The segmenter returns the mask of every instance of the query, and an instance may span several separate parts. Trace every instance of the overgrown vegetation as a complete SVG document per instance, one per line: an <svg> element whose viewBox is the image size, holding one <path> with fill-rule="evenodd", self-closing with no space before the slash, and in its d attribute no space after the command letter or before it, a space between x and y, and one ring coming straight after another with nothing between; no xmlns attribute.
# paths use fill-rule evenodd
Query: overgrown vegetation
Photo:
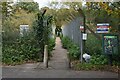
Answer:
<svg viewBox="0 0 120 80"><path fill-rule="evenodd" d="M23 38L18 39L14 42L5 41L3 42L3 46L2 55L3 53L2 57L3 56L2 58L3 64L9 65L13 65L20 64L27 62L35 62L42 61L42 56L40 55L41 47L40 49L39 45L35 39L33 35L32 36L28 36L27 38L27 36ZM50 39L49 42L48 48L50 56L49 57L52 55L51 52L52 51L54 46L55 46L55 41L54 39Z"/></svg>
<svg viewBox="0 0 120 80"><path fill-rule="evenodd" d="M48 50L49 58L52 57L52 53L51 52L55 46L55 38L51 38L48 42Z"/></svg>
<svg viewBox="0 0 120 80"><path fill-rule="evenodd" d="M120 68L119 67L119 66L112 65L114 66L106 65L97 65L89 63L80 63L77 61L73 63L72 69L77 70L83 70L90 71L88 70L99 71L109 71L119 73Z"/></svg>
<svg viewBox="0 0 120 80"><path fill-rule="evenodd" d="M107 61L103 59L107 59L109 57L103 53L103 51L102 51L102 40L101 41L97 39L96 37L93 35L92 34L88 34L88 37L86 42L86 47L88 47L86 48L86 52L89 53L92 56L92 60L94 58L95 60L93 60L95 62L96 61L97 64L99 64L99 61L101 61L101 63L104 63L104 61ZM120 58L120 55L119 54L112 54L113 64L116 65L116 66L120 64L119 59ZM96 61L98 59L99 61ZM96 56L94 57L94 56ZM95 57L96 57L96 58ZM107 63L106 64L107 64Z"/></svg>
<svg viewBox="0 0 120 80"><path fill-rule="evenodd" d="M68 37L63 37L62 40L63 48L67 49L69 53L68 54L68 55L71 61L72 60L76 60L77 59L78 60L80 56L80 50L78 46L79 45L74 44Z"/></svg>
<svg viewBox="0 0 120 80"><path fill-rule="evenodd" d="M72 40L71 40L67 37L63 37L62 40L63 48L67 49L68 51L69 57L71 60L71 64L70 62L72 69L77 70L102 70L100 71L104 70L116 72L118 72L118 71L120 64L118 58L119 58L119 54L117 57L117 55L113 55L113 66L108 65L108 56L103 54L102 51L102 45L100 44L101 42L98 43L97 39L92 35L90 33L88 36L88 40L86 42L87 47L86 51L87 50L86 52L90 54L91 56L90 62L88 63L87 64L84 60L81 64L80 62L80 58L79 60L80 56L80 52L79 47L72 42Z"/></svg>
<svg viewBox="0 0 120 80"><path fill-rule="evenodd" d="M41 12L39 12L39 8L38 4L33 2L27 3L23 2L19 2L11 6L10 3L4 2L0 4L0 5L2 4L3 11L2 12L3 16L2 23L3 28L2 29L3 46L2 47L2 60L3 64L8 65L12 65L21 64L27 62L33 62L42 61L43 59L43 52L45 43L47 46L48 44L48 52L50 56L48 57L52 56L51 52L53 48L55 45L55 39L51 38L51 31L52 17L47 16L47 15L43 17L43 16ZM23 36L21 36L20 31L20 25L29 25L29 29L26 33L26 30L24 35L23 33ZM11 7L10 10L15 12L11 13L13 12L8 12L7 8L8 8ZM45 26L44 24L44 20L46 20L47 18L47 22ZM39 39L43 39L42 43L40 43L41 40ZM41 18L42 17L44 19L39 19L37 18ZM40 15L35 15L38 13ZM43 47L43 48L40 46L41 44ZM36 33L38 32L39 34ZM33 10L34 8L34 12ZM39 16L41 15L41 17ZM31 5L32 4L34 5ZM11 14L13 15L10 15ZM42 28L39 28L40 27ZM37 35L39 36L36 36Z"/></svg>
<svg viewBox="0 0 120 80"><path fill-rule="evenodd" d="M85 49L86 53L87 53L91 55L96 54L96 55L101 54L102 54L102 40L98 40L95 36L89 33L88 34L85 46L86 50Z"/></svg>
<svg viewBox="0 0 120 80"><path fill-rule="evenodd" d="M34 38L34 37L29 36L28 38L26 35L26 37L18 39L14 42L8 41L3 41L3 50L2 51L3 57L2 62L3 60L3 64L11 65L20 64L25 62L34 61L40 61L40 59L41 59L39 54L38 53L40 52L40 48L39 48L37 43L35 39Z"/></svg>

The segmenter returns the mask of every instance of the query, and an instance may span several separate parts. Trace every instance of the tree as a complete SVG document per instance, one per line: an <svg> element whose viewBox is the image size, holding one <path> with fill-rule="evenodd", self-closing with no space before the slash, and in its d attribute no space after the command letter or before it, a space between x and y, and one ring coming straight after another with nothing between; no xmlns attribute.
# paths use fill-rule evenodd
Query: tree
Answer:
<svg viewBox="0 0 120 80"><path fill-rule="evenodd" d="M120 17L119 12L120 14L119 7L120 2L112 2L114 3L108 2L96 2L98 3L92 2L87 2L86 6L87 4L87 12L89 12L87 16L88 17L93 17L93 19L91 19L92 21L94 25L94 27L97 23L102 22L106 22L110 23L110 24L112 28L111 27L112 30L110 31L114 32L117 31L118 33L119 29L118 30L119 26L118 28L119 24L119 19L118 18ZM89 22L90 20L90 19L88 20ZM90 14L92 15L89 15ZM96 15L98 16L95 16Z"/></svg>
<svg viewBox="0 0 120 80"><path fill-rule="evenodd" d="M22 24L26 24L30 26L31 29L32 25L32 24L35 19L35 15L37 11L35 12L29 12L28 14L28 11L23 9L19 9L18 7L11 3L7 2L2 2L2 18L3 16L2 22L3 20L2 24L3 28L2 26L3 34L3 39L9 40L8 39L12 40L17 37L19 37L19 26Z"/></svg>
<svg viewBox="0 0 120 80"><path fill-rule="evenodd" d="M67 9L69 8L62 8L58 9L60 8L57 8L53 9L55 8L51 9L53 8L44 7L43 9L47 9L47 10L46 14L49 15L53 16L55 25L57 26L55 27L60 27L64 24L69 22L74 19L77 14L78 16L77 10L76 12L73 8ZM60 5L56 3L55 3L55 5ZM51 4L51 7L53 5L54 7L54 4Z"/></svg>
<svg viewBox="0 0 120 80"><path fill-rule="evenodd" d="M29 13L34 12L38 12L39 10L39 6L37 2L17 2L14 6L16 11L17 9L18 11L22 9L27 11Z"/></svg>
<svg viewBox="0 0 120 80"><path fill-rule="evenodd" d="M12 16L11 20L14 25L15 26L13 27L18 29L21 24L25 24L24 25L26 24L30 26L31 28L32 26L32 24L35 19L35 17L36 13L26 13L28 12L24 10L20 10L15 12L13 18Z"/></svg>
<svg viewBox="0 0 120 80"><path fill-rule="evenodd" d="M13 11L12 5L11 7L12 2L1 2L0 4L2 8L2 19L4 23L4 20L8 18L12 15L13 15L12 9Z"/></svg>
<svg viewBox="0 0 120 80"><path fill-rule="evenodd" d="M44 53L44 46L47 45L48 45L48 43L50 31L52 27L51 28L52 20L52 16L46 16L45 14L47 10L46 9L42 11L37 14L37 18L34 23L33 26L34 31L35 33L35 37L38 43L41 50L40 55L40 57L41 55L43 59Z"/></svg>

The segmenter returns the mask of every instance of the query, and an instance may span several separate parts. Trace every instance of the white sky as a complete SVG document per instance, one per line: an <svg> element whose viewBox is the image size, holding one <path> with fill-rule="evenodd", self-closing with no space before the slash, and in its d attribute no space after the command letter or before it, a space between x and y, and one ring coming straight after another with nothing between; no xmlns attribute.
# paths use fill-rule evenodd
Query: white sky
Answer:
<svg viewBox="0 0 120 80"><path fill-rule="evenodd" d="M74 0L37 0L32 0L38 3L39 4L39 8L45 7L45 6L49 7L49 3L53 1L58 2L66 2L66 1L70 2L74 2L74 1ZM26 2L32 1L30 0L23 0ZM79 2L82 0L76 0L75 1L76 1ZM13 0L15 2L18 0Z"/></svg>
<svg viewBox="0 0 120 80"><path fill-rule="evenodd" d="M48 6L48 4L53 0L33 0L38 3L39 3L39 8L43 7Z"/></svg>

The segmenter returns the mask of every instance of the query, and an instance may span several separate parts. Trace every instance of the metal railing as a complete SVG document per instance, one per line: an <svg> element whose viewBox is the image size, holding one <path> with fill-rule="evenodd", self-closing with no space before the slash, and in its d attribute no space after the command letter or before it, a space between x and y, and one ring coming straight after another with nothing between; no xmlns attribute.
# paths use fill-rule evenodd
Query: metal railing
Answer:
<svg viewBox="0 0 120 80"><path fill-rule="evenodd" d="M80 23L82 19L83 18L78 17L76 18L69 23L62 26L63 36L67 36L68 37L76 44L80 47L81 43L80 38L81 40L81 35L80 26L81 24Z"/></svg>

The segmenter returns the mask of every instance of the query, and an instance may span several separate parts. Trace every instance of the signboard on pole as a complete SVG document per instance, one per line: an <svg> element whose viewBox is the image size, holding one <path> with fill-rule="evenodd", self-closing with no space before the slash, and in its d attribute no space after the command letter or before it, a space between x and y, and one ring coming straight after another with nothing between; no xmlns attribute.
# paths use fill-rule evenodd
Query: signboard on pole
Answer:
<svg viewBox="0 0 120 80"><path fill-rule="evenodd" d="M97 33L109 33L109 29L110 27L109 23L100 23L98 24L97 25Z"/></svg>
<svg viewBox="0 0 120 80"><path fill-rule="evenodd" d="M82 38L83 40L87 40L87 34L85 33L83 33Z"/></svg>
<svg viewBox="0 0 120 80"><path fill-rule="evenodd" d="M118 36L116 35L108 34L104 34L103 37L103 50L104 54L117 54L118 52Z"/></svg>
<svg viewBox="0 0 120 80"><path fill-rule="evenodd" d="M25 33L27 33L29 29L29 25L20 25L20 33L22 37L24 34Z"/></svg>
<svg viewBox="0 0 120 80"><path fill-rule="evenodd" d="M83 32L84 30L84 26L80 25L80 31Z"/></svg>
<svg viewBox="0 0 120 80"><path fill-rule="evenodd" d="M103 42L103 53L107 55L109 60L109 63L112 67L112 60L113 62L112 58L113 53L114 54L118 54L119 49L118 48L119 43L118 42L118 36L117 35L109 34L103 34L102 40Z"/></svg>

